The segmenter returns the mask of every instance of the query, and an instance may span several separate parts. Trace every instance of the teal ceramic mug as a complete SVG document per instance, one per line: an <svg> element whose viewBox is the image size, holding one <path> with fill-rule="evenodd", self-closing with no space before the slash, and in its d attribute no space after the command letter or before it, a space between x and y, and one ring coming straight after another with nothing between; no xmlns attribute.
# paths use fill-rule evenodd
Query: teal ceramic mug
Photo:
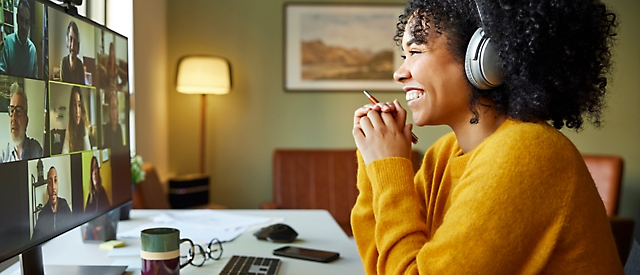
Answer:
<svg viewBox="0 0 640 275"><path fill-rule="evenodd" d="M194 243L189 239L180 239L180 230L173 228L149 228L141 231L141 249L140 253L142 260L142 275L176 275L180 273L180 269L189 264L192 258L186 259L181 265L180 256L180 244L187 241L191 246L191 251L194 251Z"/></svg>

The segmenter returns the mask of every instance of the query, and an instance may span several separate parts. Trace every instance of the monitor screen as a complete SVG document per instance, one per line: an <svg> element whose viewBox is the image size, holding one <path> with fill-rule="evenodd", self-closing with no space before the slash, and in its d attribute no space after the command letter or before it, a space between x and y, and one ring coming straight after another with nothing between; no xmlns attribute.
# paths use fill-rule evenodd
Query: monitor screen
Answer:
<svg viewBox="0 0 640 275"><path fill-rule="evenodd" d="M2 11L0 15L0 110L0 237L0 263L114 209L131 200L132 191L130 166L128 57L127 38L107 28L46 0L1 0Z"/></svg>

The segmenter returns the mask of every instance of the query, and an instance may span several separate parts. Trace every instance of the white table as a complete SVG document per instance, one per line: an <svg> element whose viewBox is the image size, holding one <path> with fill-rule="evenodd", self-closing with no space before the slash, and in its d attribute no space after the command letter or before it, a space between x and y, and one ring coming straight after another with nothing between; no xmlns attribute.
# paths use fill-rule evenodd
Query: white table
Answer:
<svg viewBox="0 0 640 275"><path fill-rule="evenodd" d="M299 235L297 240L289 245L340 252L340 259L330 263L318 263L309 261L280 257L272 255L273 250L286 244L273 243L257 240L252 231L246 232L234 240L223 244L224 252L222 258L218 261L207 261L203 267L186 266L181 270L181 274L218 274L230 258L234 255L245 255L265 257L280 258L282 262L278 275L293 274L365 274L354 241L348 237L329 213L324 210L221 210L229 213L277 218L283 218L284 222L296 230ZM45 265L114 265L122 262L124 257L107 257L108 250L101 250L98 243L83 243L78 227L50 241L43 246L42 251ZM118 231L128 230L149 222L149 218L165 211L177 212L189 210L132 210L130 220L122 221L118 224ZM140 247L140 239L123 239L128 247ZM19 268L16 264L0 274L19 274ZM127 268L127 274L140 274L140 269ZM139 256L128 256L126 260L133 261L139 260Z"/></svg>

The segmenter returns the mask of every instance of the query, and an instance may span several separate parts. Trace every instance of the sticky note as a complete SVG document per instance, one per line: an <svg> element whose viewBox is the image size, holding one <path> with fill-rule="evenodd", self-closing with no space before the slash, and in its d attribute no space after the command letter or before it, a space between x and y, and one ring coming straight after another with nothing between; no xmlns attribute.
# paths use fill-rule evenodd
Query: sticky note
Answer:
<svg viewBox="0 0 640 275"><path fill-rule="evenodd" d="M123 247L125 246L125 243L123 241L117 240L111 240L100 244L100 249L110 250L114 248Z"/></svg>

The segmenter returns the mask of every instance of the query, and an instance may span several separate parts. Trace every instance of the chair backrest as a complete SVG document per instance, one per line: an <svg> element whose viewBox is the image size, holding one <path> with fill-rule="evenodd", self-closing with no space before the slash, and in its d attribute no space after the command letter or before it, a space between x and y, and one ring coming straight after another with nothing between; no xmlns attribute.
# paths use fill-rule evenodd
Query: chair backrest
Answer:
<svg viewBox="0 0 640 275"><path fill-rule="evenodd" d="M351 237L350 213L356 200L358 193L356 185L357 169L357 159L355 149L340 149L336 150L326 149L311 150L307 149L278 149L274 152L273 161L273 194L274 202L278 208L291 209L327 209L347 234ZM421 159L421 154L413 150L412 159L414 170L418 169Z"/></svg>
<svg viewBox="0 0 640 275"><path fill-rule="evenodd" d="M619 199L623 173L623 168L624 164L621 156L613 155L583 154L583 158L592 177L593 178L599 193L604 203L606 210L608 216L615 216L618 212Z"/></svg>
<svg viewBox="0 0 640 275"><path fill-rule="evenodd" d="M640 274L640 224L635 229L634 237L631 246L631 250L627 259L624 270L626 274L630 275L631 274ZM639 210L636 223L640 223L640 212Z"/></svg>
<svg viewBox="0 0 640 275"><path fill-rule="evenodd" d="M145 172L145 179L137 184L134 191L132 202L132 209L171 209L171 208L167 195L162 186L159 179L158 174L155 168L152 164L147 162L148 163L143 163L142 168Z"/></svg>

